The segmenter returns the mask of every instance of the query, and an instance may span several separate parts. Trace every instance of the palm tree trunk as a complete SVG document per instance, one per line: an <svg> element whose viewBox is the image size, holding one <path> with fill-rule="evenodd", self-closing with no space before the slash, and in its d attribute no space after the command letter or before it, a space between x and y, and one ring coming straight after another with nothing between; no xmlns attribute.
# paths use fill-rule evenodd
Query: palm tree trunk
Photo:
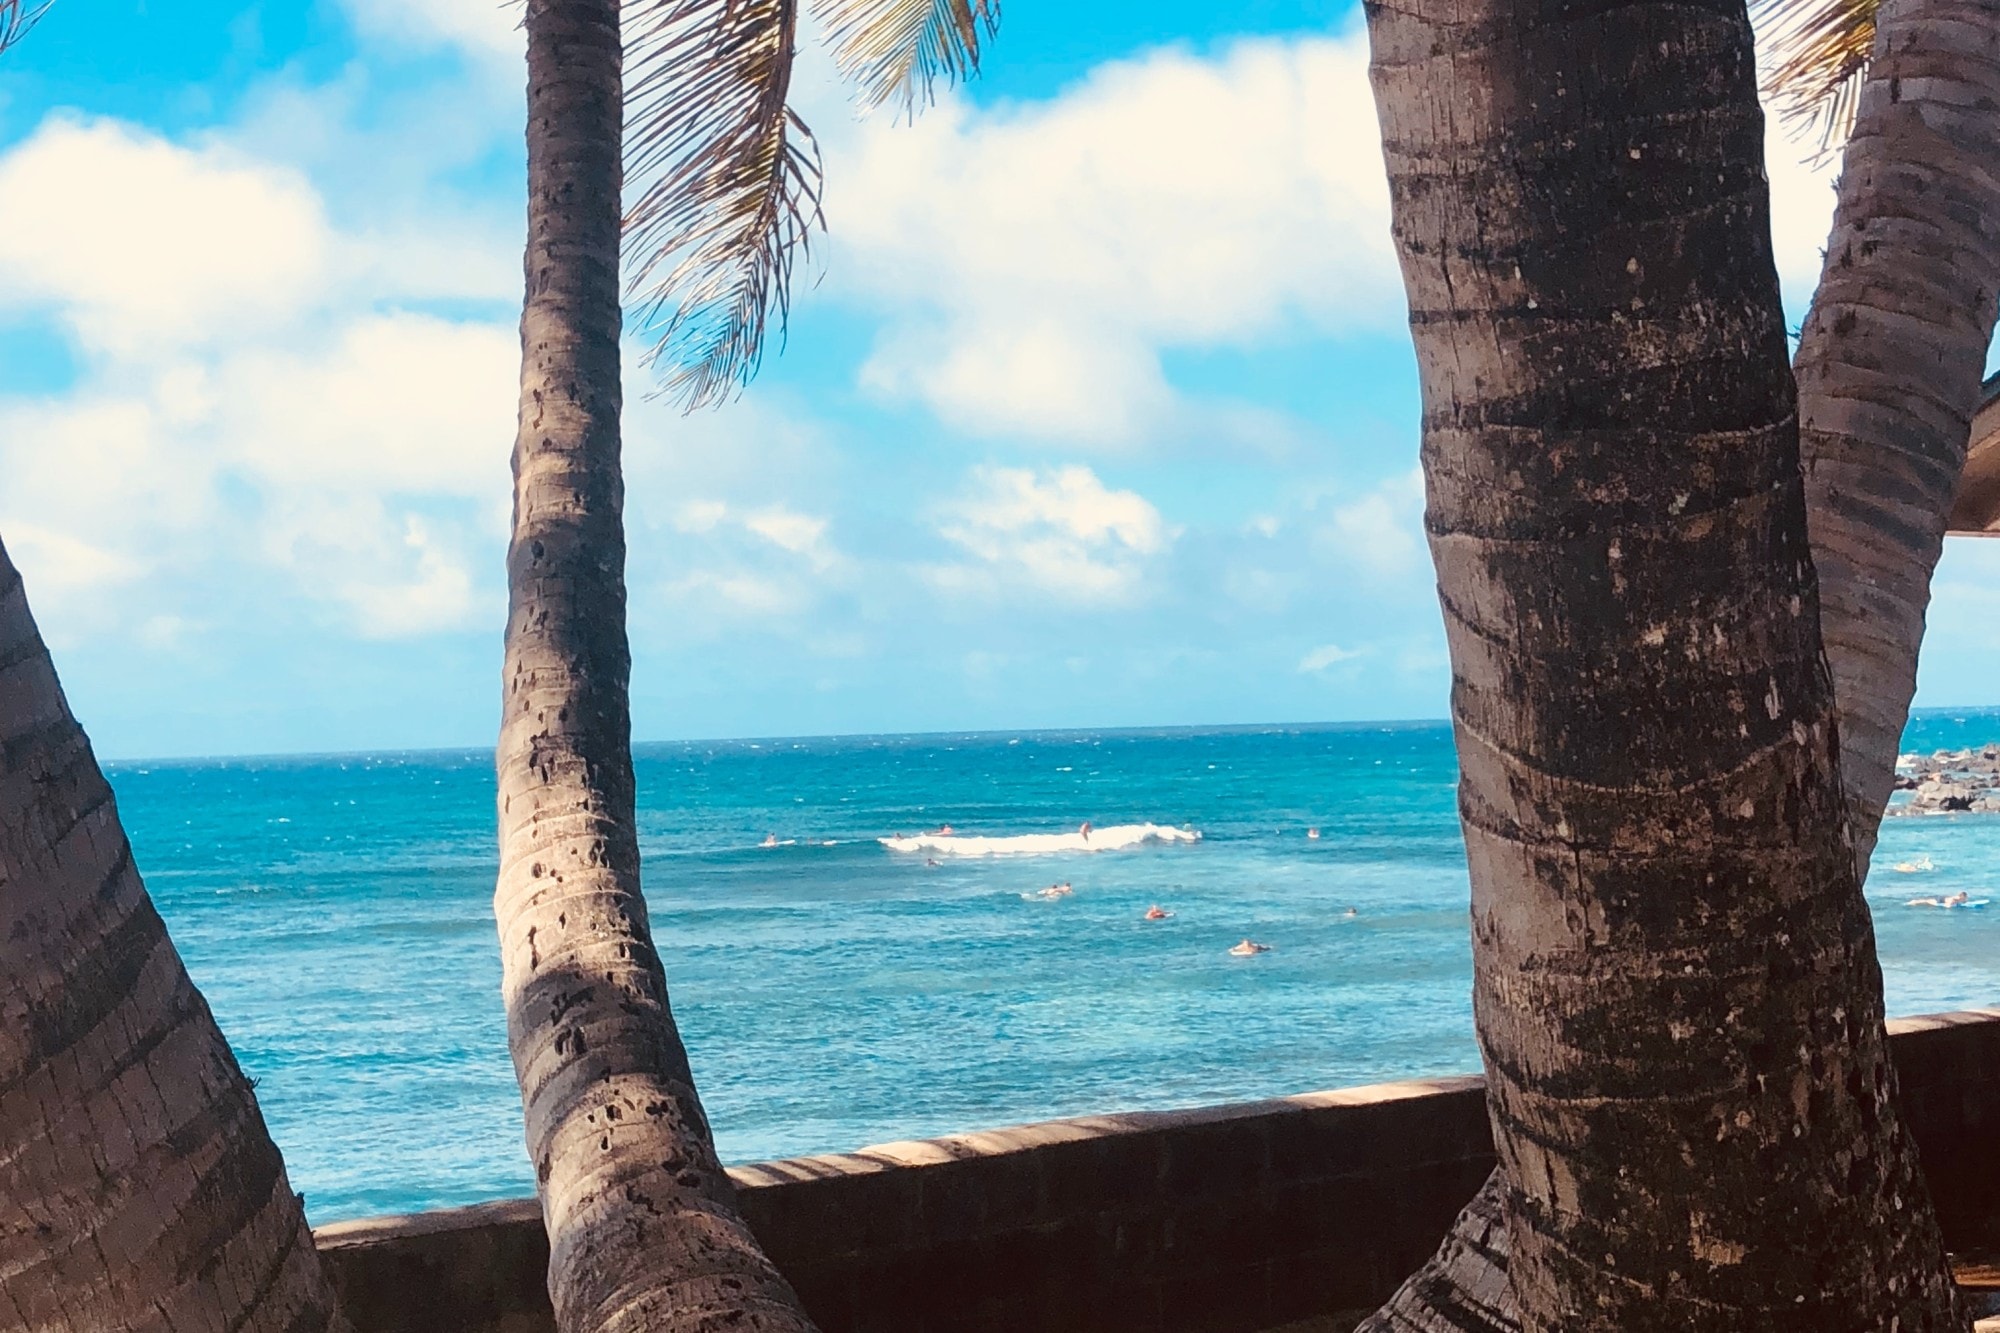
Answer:
<svg viewBox="0 0 2000 1333"><path fill-rule="evenodd" d="M1423 383L1428 519L1451 651L1475 942L1475 1008L1501 1165L1509 1280L1525 1330L1963 1329L1911 1142L1895 1116L1872 934L1848 844L1799 469L1793 392L1773 265L1750 28L1739 4L1697 9L1649 2L1552 10L1520 0L1434 0L1369 12L1395 222Z"/></svg>
<svg viewBox="0 0 2000 1333"><path fill-rule="evenodd" d="M1517 1333L1520 1323L1508 1276L1507 1197L1503 1176L1496 1170L1459 1216L1438 1251L1396 1291L1388 1303L1361 1323L1355 1333Z"/></svg>
<svg viewBox="0 0 2000 1333"><path fill-rule="evenodd" d="M2000 7L1996 0L1885 0L1878 15L1874 60L1843 162L1840 195L1822 277L1796 360L1813 555L1821 580L1825 645L1836 685L1844 779L1859 862L1865 877L1914 689L1931 579L1963 468L2000 292Z"/></svg>
<svg viewBox="0 0 2000 1333"><path fill-rule="evenodd" d="M1990 0L1885 0L1877 15L1877 44L1844 164L1826 269L1796 359L1811 545L1822 588L1822 624L1840 712L1841 764L1860 873L1865 878L1911 697L1931 576L1964 459L1968 424L1977 403L2000 275L2000 12ZM1507 1279L1505 1234L1490 1222L1503 1200L1498 1172L1458 1221L1445 1245L1362 1330L1442 1330L1477 1333L1518 1327Z"/></svg>
<svg viewBox="0 0 2000 1333"><path fill-rule="evenodd" d="M496 895L510 1039L551 1247L549 1287L562 1333L608 1330L809 1330L811 1325L741 1219L710 1135L673 1019L641 892L630 743L619 427L621 49L618 0L529 0L526 21L529 43L529 213L521 396L502 722L498 751L501 863Z"/></svg>
<svg viewBox="0 0 2000 1333"><path fill-rule="evenodd" d="M0 1328L25 1331L299 1333L345 1330L303 1216L250 1088L144 890L108 786L65 699L30 612L21 578L0 546Z"/></svg>

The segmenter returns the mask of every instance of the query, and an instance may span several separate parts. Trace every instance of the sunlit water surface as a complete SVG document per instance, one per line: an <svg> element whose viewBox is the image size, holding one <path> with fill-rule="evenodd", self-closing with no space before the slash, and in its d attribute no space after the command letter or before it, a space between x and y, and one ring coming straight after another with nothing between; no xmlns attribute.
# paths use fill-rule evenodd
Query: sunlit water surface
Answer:
<svg viewBox="0 0 2000 1333"><path fill-rule="evenodd" d="M1468 1000L1467 889L1448 729L1431 725L698 743L643 746L637 768L648 893L679 1021L725 1158L738 1162L1085 1112L1194 1105L1477 1067ZM532 1193L498 995L499 968L490 905L495 859L491 757L482 753L117 764L111 774L148 885L248 1072L315 1222ZM1905 898L1964 889L1981 898L2000 880L2000 815L1890 820L1871 886L1892 1014L2000 1003L2000 911L1904 908ZM950 826L967 838L1074 834L1082 821L1199 829L1201 841L1006 857L892 851L876 839ZM1924 750L2000 740L2000 713L1922 716L1907 741ZM1247 936L1274 947L1247 960L1226 951ZM1888 867L1925 856L1934 870L1900 875ZM1062 880L1074 893L1050 900L1031 895Z"/></svg>

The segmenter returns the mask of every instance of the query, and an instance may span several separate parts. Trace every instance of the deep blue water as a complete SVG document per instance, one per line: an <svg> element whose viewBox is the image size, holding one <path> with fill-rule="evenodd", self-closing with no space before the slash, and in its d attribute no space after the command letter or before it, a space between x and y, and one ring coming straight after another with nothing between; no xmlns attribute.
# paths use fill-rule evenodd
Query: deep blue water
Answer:
<svg viewBox="0 0 2000 1333"><path fill-rule="evenodd" d="M654 744L637 753L648 893L679 1019L724 1157L737 1162L1101 1110L1195 1105L1477 1067L1469 1013L1465 878L1448 729L1418 725ZM504 1030L490 902L495 855L491 757L486 752L143 763L110 766L122 811L152 894L249 1073L315 1222L531 1193ZM2000 912L1904 909L1911 892L1987 891L2000 876L2000 815L1888 821L1872 886L1892 1014L2000 1003ZM1087 853L973 858L892 852L876 839L951 824L960 835L1072 834L1086 818L1100 828L1145 821L1200 830L1202 841ZM1928 750L2000 739L2000 713L1929 715L1913 723L1908 747ZM1274 947L1249 960L1226 952L1247 935ZM1899 876L1888 867L1923 855L1935 871ZM1024 897L1059 880L1074 885L1069 897ZM1175 916L1145 922L1153 903Z"/></svg>

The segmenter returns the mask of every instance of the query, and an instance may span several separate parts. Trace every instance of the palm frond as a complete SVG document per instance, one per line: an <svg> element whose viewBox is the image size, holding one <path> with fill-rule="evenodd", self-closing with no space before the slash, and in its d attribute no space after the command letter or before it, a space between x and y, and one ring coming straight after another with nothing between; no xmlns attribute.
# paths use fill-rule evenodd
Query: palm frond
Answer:
<svg viewBox="0 0 2000 1333"><path fill-rule="evenodd" d="M28 9L22 5L21 0L0 0L0 53L22 38L47 11L54 0L48 0L37 6Z"/></svg>
<svg viewBox="0 0 2000 1333"><path fill-rule="evenodd" d="M1821 156L1840 148L1850 134L1874 43L1879 0L1758 0L1754 7L1761 41L1769 43L1770 54L1765 63L1765 87L1794 135L1818 135Z"/></svg>
<svg viewBox="0 0 2000 1333"><path fill-rule="evenodd" d="M859 86L863 103L873 108L895 100L908 116L932 100L935 81L958 82L977 74L983 44L996 35L1000 16L1000 0L815 0L815 11L827 27L827 39L841 74Z"/></svg>
<svg viewBox="0 0 2000 1333"><path fill-rule="evenodd" d="M754 376L772 318L782 332L789 310L789 282L796 258L808 254L812 228L823 223L819 202L821 170L813 135L787 104L796 38L797 0L656 0L627 7L627 180L646 182L626 218L626 247L633 267L628 292L638 307L640 327L655 339L647 362L666 368L662 392L691 408L727 402Z"/></svg>

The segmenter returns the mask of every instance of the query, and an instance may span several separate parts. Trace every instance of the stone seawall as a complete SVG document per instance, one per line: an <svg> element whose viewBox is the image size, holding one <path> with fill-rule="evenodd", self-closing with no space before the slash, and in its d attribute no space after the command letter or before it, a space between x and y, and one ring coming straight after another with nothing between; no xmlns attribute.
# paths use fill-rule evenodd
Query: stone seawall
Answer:
<svg viewBox="0 0 2000 1333"><path fill-rule="evenodd" d="M1480 1081L1466 1077L1387 1084L1200 1110L1083 1117L733 1169L746 1217L825 1333L1249 1333L1311 1316L1372 1308L1429 1252L1494 1163ZM317 1234L358 1333L550 1333L543 1281L547 1252L536 1203L530 1200L325 1226ZM1991 1239L2000 1220L2000 1009L1900 1020L1891 1025L1904 1113L1917 1137L1948 1240Z"/></svg>

